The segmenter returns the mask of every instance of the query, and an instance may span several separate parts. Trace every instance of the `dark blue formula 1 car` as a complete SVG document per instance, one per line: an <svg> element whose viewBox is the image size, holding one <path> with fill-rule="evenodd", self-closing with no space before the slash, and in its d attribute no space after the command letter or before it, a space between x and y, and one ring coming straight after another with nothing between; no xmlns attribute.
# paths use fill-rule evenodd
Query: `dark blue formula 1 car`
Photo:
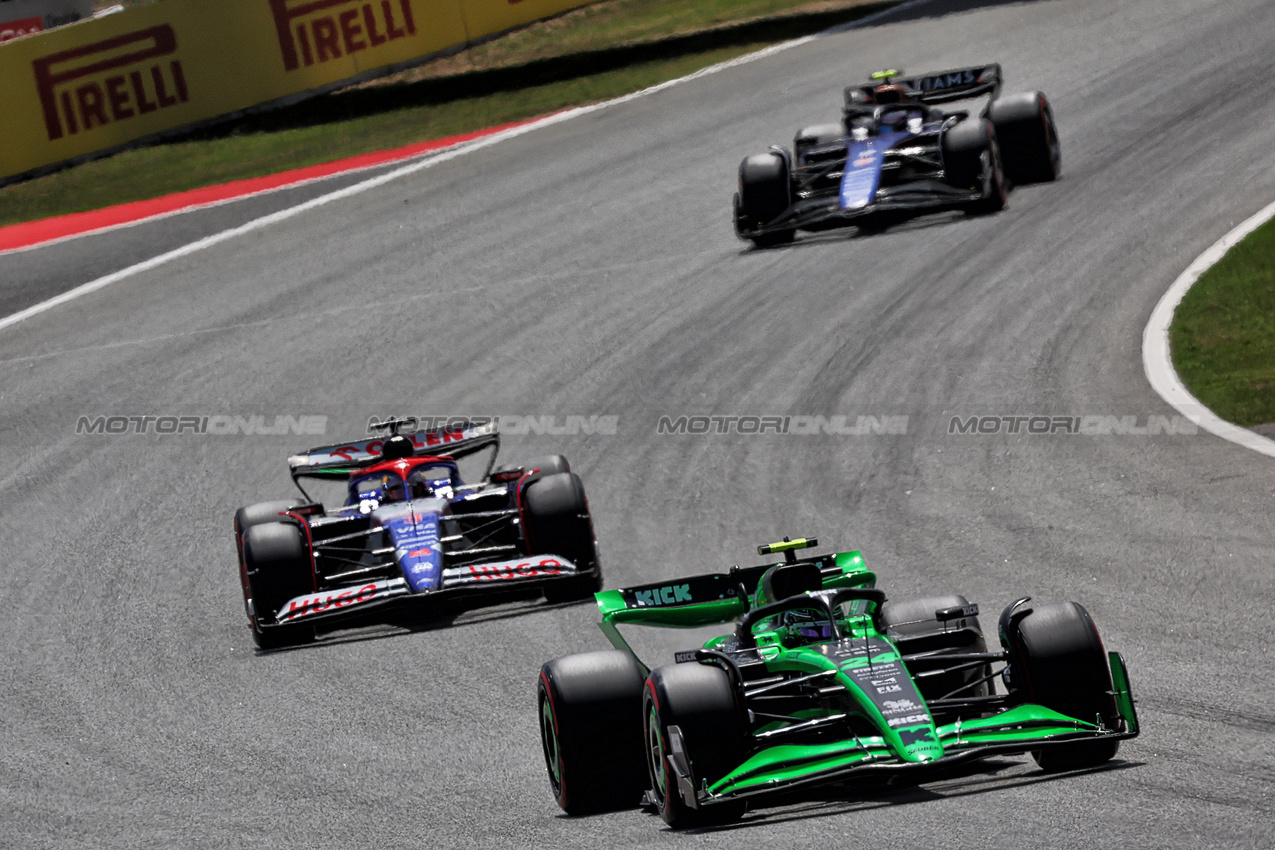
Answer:
<svg viewBox="0 0 1275 850"><path fill-rule="evenodd" d="M416 419L377 423L393 435L313 449L288 459L292 476L303 498L260 503L237 510L234 525L245 605L254 642L265 650L314 640L317 627L355 619L393 620L392 614L423 602L510 589L539 590L550 603L586 599L601 588L602 580L592 522L582 483L561 454L493 470L500 437L493 426L462 423L454 427L398 434L400 425L416 426ZM303 478L341 482L346 493L341 507L324 508L300 486ZM483 451L491 452L480 480L462 481L458 460Z"/></svg>
<svg viewBox="0 0 1275 850"><path fill-rule="evenodd" d="M1053 181L1060 174L1060 146L1050 103L1040 91L1001 96L1001 69L997 63L911 78L898 77L898 71L877 71L868 85L846 88L842 123L806 127L798 132L791 151L774 145L769 152L744 158L739 168L739 191L734 200L735 225L738 236L762 248L792 241L797 230L815 231L854 225L876 229L909 216L952 209L974 214L994 213L1005 207L1009 190L1016 184ZM985 96L989 99L977 116L965 111L944 112L935 105Z"/></svg>

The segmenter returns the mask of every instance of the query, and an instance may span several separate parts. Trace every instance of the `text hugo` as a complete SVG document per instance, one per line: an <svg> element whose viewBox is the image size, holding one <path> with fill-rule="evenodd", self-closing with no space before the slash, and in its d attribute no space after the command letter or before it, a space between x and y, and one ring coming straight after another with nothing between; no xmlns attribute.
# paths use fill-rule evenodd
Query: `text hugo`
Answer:
<svg viewBox="0 0 1275 850"><path fill-rule="evenodd" d="M496 581L514 578L526 578L557 575L562 574L564 565L558 560L553 558L543 558L533 564L528 562L513 564L478 564L467 567L467 572L478 581Z"/></svg>
<svg viewBox="0 0 1275 850"><path fill-rule="evenodd" d="M360 588L354 588L338 593L329 594L325 597L320 595L292 600L289 604L288 613L302 615L322 612L332 608L340 609L350 605L371 600L378 591L378 586L374 584L368 584Z"/></svg>

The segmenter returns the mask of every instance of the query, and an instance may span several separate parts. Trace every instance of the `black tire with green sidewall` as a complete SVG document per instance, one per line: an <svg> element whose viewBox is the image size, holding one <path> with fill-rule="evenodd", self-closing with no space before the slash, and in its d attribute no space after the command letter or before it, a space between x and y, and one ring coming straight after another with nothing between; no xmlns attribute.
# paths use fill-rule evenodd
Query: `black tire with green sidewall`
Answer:
<svg viewBox="0 0 1275 850"><path fill-rule="evenodd" d="M561 808L572 816L639 806L647 778L641 728L642 695L645 675L633 655L615 649L568 656L550 661L542 667L537 689L537 704L542 746L553 794Z"/></svg>
<svg viewBox="0 0 1275 850"><path fill-rule="evenodd" d="M670 751L669 727L676 726L680 729L696 787L719 780L742 763L747 753L748 727L739 696L727 673L719 667L695 663L666 665L652 671L646 683L642 709L646 763L660 815L674 829L730 822L741 818L745 810L744 801L724 802L700 809L690 807L681 798L667 755Z"/></svg>

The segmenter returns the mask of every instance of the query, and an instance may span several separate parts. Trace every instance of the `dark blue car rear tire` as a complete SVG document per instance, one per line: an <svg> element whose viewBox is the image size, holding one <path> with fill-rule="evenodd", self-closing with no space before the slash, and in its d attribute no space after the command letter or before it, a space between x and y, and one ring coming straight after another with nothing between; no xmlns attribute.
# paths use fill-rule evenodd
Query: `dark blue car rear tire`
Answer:
<svg viewBox="0 0 1275 850"><path fill-rule="evenodd" d="M295 500L275 500L242 507L236 511L234 518L234 529L237 549L242 559L242 546L243 536L249 528L265 523L279 521L281 514L295 504Z"/></svg>
<svg viewBox="0 0 1275 850"><path fill-rule="evenodd" d="M276 500L242 507L236 511L233 522L235 541L242 591L246 614L251 628L256 632L256 619L243 554L243 537L247 530L254 526L269 522L278 522L282 512L293 506L294 502L287 500Z"/></svg>
<svg viewBox="0 0 1275 850"><path fill-rule="evenodd" d="M571 468L565 456L558 454L536 458L522 465L526 470L538 470L541 475L548 475L571 472Z"/></svg>
<svg viewBox="0 0 1275 850"><path fill-rule="evenodd" d="M1061 172L1061 149L1051 106L1042 92L1025 92L1000 97L990 103L987 115L995 128L1007 176L1015 185L1055 181Z"/></svg>

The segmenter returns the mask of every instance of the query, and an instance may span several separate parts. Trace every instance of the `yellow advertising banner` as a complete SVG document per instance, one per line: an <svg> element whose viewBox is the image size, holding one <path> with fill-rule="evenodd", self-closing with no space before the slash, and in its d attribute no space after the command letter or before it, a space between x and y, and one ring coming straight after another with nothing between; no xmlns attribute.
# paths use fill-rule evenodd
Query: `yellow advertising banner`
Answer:
<svg viewBox="0 0 1275 850"><path fill-rule="evenodd" d="M403 64L592 0L216 0L165 0L0 44L0 179L120 146L135 140L319 89L389 66ZM478 27L489 27L480 32L466 28L466 13Z"/></svg>

